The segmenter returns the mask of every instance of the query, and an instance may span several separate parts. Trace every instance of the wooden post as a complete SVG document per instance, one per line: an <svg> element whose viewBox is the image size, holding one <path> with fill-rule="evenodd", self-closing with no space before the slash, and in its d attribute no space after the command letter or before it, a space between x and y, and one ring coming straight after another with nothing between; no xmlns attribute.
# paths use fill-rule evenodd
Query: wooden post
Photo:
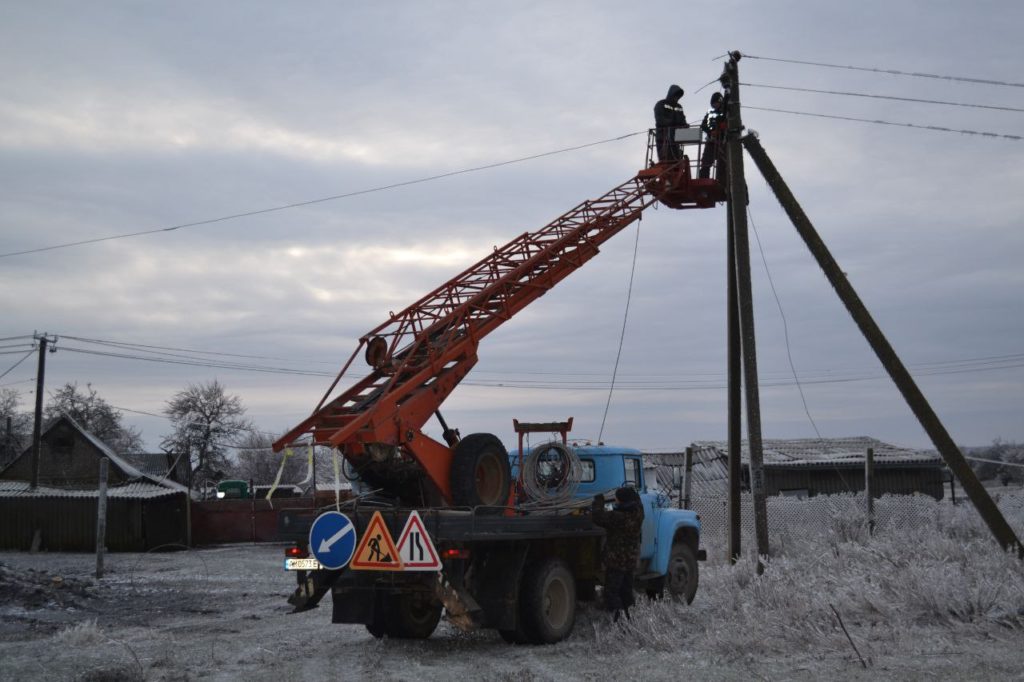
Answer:
<svg viewBox="0 0 1024 682"><path fill-rule="evenodd" d="M866 506L866 512L868 524L869 535L873 535L875 527L874 507L873 503L874 497L874 453L873 448L867 448L865 462L865 484Z"/></svg>
<svg viewBox="0 0 1024 682"><path fill-rule="evenodd" d="M741 487L742 471L741 448L742 434L741 415L742 367L739 311L736 288L736 260L732 216L731 211L727 211L727 339L728 415L728 498L727 515L729 531L727 548L730 563L735 564L741 555Z"/></svg>
<svg viewBox="0 0 1024 682"><path fill-rule="evenodd" d="M693 447L687 447L685 453L684 477L683 482L683 508L690 509L691 505L692 474L693 456Z"/></svg>
<svg viewBox="0 0 1024 682"><path fill-rule="evenodd" d="M40 461L42 416L44 388L45 362L47 347L49 340L45 331L42 336L36 337L39 341L39 353L36 386L36 394L31 456L31 469L30 488L35 489L38 485Z"/></svg>
<svg viewBox="0 0 1024 682"><path fill-rule="evenodd" d="M1014 549L1020 558L1024 559L1024 547L972 469L863 303L758 140L749 134L742 142L835 291L925 431L996 539L1005 550Z"/></svg>
<svg viewBox="0 0 1024 682"><path fill-rule="evenodd" d="M729 182L728 191L728 205L733 227L738 301L743 360L743 378L745 390L751 491L753 499L755 533L758 557L757 570L762 573L764 567L760 557L769 556L769 546L760 408L749 248L746 213L748 201L747 189L744 172L741 138L743 128L740 109L738 66L739 52L732 52L725 66L725 75L729 84L729 94L727 106L728 128L726 149Z"/></svg>
<svg viewBox="0 0 1024 682"><path fill-rule="evenodd" d="M99 470L97 508L96 543L96 579L103 578L104 564L107 506L107 491L109 458L104 457L100 459Z"/></svg>
<svg viewBox="0 0 1024 682"><path fill-rule="evenodd" d="M683 500L683 482L681 472L681 467L677 465L673 465L673 485L677 488L678 494L678 509L684 509Z"/></svg>
<svg viewBox="0 0 1024 682"><path fill-rule="evenodd" d="M256 501L254 487L254 480L249 478L249 495L251 502L251 530L252 542L256 543L256 530L255 503Z"/></svg>

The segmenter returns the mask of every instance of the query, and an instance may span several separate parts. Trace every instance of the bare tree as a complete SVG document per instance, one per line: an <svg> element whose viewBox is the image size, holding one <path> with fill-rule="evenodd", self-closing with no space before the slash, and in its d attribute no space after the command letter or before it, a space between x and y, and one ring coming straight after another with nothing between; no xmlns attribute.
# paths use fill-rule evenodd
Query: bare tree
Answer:
<svg viewBox="0 0 1024 682"><path fill-rule="evenodd" d="M32 415L28 412L20 412L18 408L20 401L20 394L16 389L2 388L0 392L0 467L4 466L18 456L28 445L32 427Z"/></svg>
<svg viewBox="0 0 1024 682"><path fill-rule="evenodd" d="M251 480L258 484L268 484L274 481L284 460L284 468L282 472L281 484L293 484L302 481L308 474L308 459L304 447L295 450L291 456L285 458L285 452L275 453L271 447L273 440L271 436L259 432L249 431L238 441L237 462L233 470L233 475L244 480Z"/></svg>
<svg viewBox="0 0 1024 682"><path fill-rule="evenodd" d="M123 414L104 400L88 382L84 390L80 389L77 383L67 383L55 392L44 410L44 417L48 420L64 414L69 416L85 429L119 453L129 453L141 452L143 448L141 433L133 427L125 426L122 422Z"/></svg>
<svg viewBox="0 0 1024 682"><path fill-rule="evenodd" d="M239 396L227 395L223 386L217 380L198 385L191 384L185 389L179 392L168 402L164 412L171 420L173 431L162 439L161 448L176 455L184 453L188 457L193 475L210 480L221 478L217 475L230 470L232 462L228 454L231 447L236 445L242 434L251 428L250 422L244 417L245 409Z"/></svg>

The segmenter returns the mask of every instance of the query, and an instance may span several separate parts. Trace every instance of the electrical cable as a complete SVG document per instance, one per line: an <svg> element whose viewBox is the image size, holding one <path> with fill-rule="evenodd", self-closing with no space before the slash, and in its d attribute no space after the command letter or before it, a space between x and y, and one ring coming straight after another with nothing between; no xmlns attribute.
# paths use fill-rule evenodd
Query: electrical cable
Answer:
<svg viewBox="0 0 1024 682"><path fill-rule="evenodd" d="M0 253L0 258L18 256L120 239L173 231L275 212L409 186L465 174L487 170L555 155L579 150L625 139L638 135L647 134L647 130L628 133L615 137L513 159L381 186L309 200L222 216L215 218L179 224L171 226L59 244L12 252Z"/></svg>
<svg viewBox="0 0 1024 682"><path fill-rule="evenodd" d="M784 337L788 360L794 381L801 399L805 412L819 441L825 442L812 416L793 360L788 330L788 325L784 311L768 266L766 256L748 204L747 211L750 224L755 236L769 285L775 299L783 326Z"/></svg>
<svg viewBox="0 0 1024 682"><path fill-rule="evenodd" d="M531 507L533 503L556 506L565 504L574 499L576 490L582 478L583 472L582 463L574 451L556 440L533 447L523 459L521 478L524 493L530 502L520 507Z"/></svg>
<svg viewBox="0 0 1024 682"><path fill-rule="evenodd" d="M992 105L945 101L875 94L844 91L837 91L808 88L775 85L743 82L741 86L799 92L879 99L918 103L1004 111L1017 112L1024 112L1022 108Z"/></svg>
<svg viewBox="0 0 1024 682"><path fill-rule="evenodd" d="M626 331L634 279L638 250L640 234L640 224L638 221L632 262L622 326L618 348L614 365L611 382L599 432L598 443L601 442L606 421L612 397L614 391L621 354L624 343L624 338Z"/></svg>
<svg viewBox="0 0 1024 682"><path fill-rule="evenodd" d="M995 464L1013 467L1020 467L1024 468L1024 463L1009 462L972 456L964 455L964 458L970 460Z"/></svg>
<svg viewBox="0 0 1024 682"><path fill-rule="evenodd" d="M904 127L942 132L957 133L967 135L975 135L984 137L1008 139L1018 141L1024 140L1024 136L970 130L966 129L955 129L941 126L923 125L908 123L898 123L875 119L869 119L837 115L832 115L801 111L797 111L774 108L753 106L744 104L744 109L781 113L805 116L860 122L891 126Z"/></svg>
<svg viewBox="0 0 1024 682"><path fill-rule="evenodd" d="M884 74L972 83L1011 87L1024 87L1024 83L1019 83L977 78L955 76L915 72L908 72L892 69L885 69L857 66L850 66L799 60L751 55L744 53L743 58L762 60L830 68L878 73Z"/></svg>
<svg viewBox="0 0 1024 682"><path fill-rule="evenodd" d="M152 345L101 339L97 339L67 335L61 335L62 338L84 342L118 347L140 349L152 349L168 351L174 351L199 354L252 359L262 359L280 361L294 361L294 358L284 358L272 356L254 355L231 353ZM316 364L328 364L332 365L336 363L330 362L309 360Z"/></svg>
<svg viewBox="0 0 1024 682"><path fill-rule="evenodd" d="M9 368L0 375L0 380L16 368L30 356L35 353L35 348L27 352L23 357L16 362Z"/></svg>

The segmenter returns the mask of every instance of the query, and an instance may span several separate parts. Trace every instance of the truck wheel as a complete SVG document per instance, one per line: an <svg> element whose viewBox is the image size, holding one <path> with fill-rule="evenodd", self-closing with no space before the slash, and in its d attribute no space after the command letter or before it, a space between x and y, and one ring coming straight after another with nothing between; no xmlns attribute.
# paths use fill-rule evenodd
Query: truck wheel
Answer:
<svg viewBox="0 0 1024 682"><path fill-rule="evenodd" d="M429 638L436 628L442 613L442 605L430 599L413 597L394 599L389 610L389 621L386 627L387 634L392 638L413 639L424 639Z"/></svg>
<svg viewBox="0 0 1024 682"><path fill-rule="evenodd" d="M697 560L692 548L684 542L678 541L673 544L669 558L668 571L665 582L670 595L675 599L685 599L687 604L692 603L698 588L699 576Z"/></svg>
<svg viewBox="0 0 1024 682"><path fill-rule="evenodd" d="M508 455L500 440L492 434L479 433L466 436L454 448L451 472L451 489L453 501L456 506L504 506L507 502L510 488L511 476Z"/></svg>
<svg viewBox="0 0 1024 682"><path fill-rule="evenodd" d="M529 568L522 586L521 614L523 621L523 630L533 643L554 643L566 638L573 628L576 608L576 590L574 577L564 561L557 558L551 558L540 561Z"/></svg>

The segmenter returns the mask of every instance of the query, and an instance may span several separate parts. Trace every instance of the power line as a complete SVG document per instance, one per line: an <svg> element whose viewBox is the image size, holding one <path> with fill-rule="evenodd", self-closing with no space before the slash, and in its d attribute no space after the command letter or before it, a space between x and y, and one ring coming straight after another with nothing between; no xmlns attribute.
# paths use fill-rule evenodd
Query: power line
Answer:
<svg viewBox="0 0 1024 682"><path fill-rule="evenodd" d="M903 76L982 84L1010 87L1024 87L1024 83L1009 82L996 80L916 72L906 72L894 69L886 69L858 66L839 65L835 64L810 61L788 59L742 54L745 58L830 68L878 73Z"/></svg>
<svg viewBox="0 0 1024 682"><path fill-rule="evenodd" d="M968 135L975 135L984 137L1008 139L1018 141L1024 140L1023 136L1017 135L1003 134L962 129L956 129L939 126L929 126L906 123L896 123L882 120L823 114L803 111L797 111L765 107L761 107L744 104L744 109L756 110L805 116L852 121L892 126L913 128L941 132L958 133Z"/></svg>
<svg viewBox="0 0 1024 682"><path fill-rule="evenodd" d="M745 87L752 87L799 92L879 99L950 106L1006 111L1017 112L1024 112L1022 108L993 105L945 101L866 93L826 90L810 88L750 83L741 83Z"/></svg>
<svg viewBox="0 0 1024 682"><path fill-rule="evenodd" d="M0 380L16 368L30 356L36 351L34 349L28 351L23 357L16 362L9 368L0 375Z"/></svg>
<svg viewBox="0 0 1024 682"><path fill-rule="evenodd" d="M518 158L391 184L315 199L227 215L215 218L179 224L171 226L78 241L0 254L0 258L18 256L120 239L172 231L222 222L245 217L249 217L327 202L424 183L454 176L487 170L550 156L579 150L648 133L644 130L625 134L615 137Z"/></svg>
<svg viewBox="0 0 1024 682"><path fill-rule="evenodd" d="M99 339L66 335L62 335L62 338L84 342L117 347L139 349L151 349L208 355L254 359L260 359L280 361L293 361L293 358L283 358L274 356L254 355L232 353L172 347ZM308 362L319 364L328 364L335 365L336 363L321 361L309 360Z"/></svg>
<svg viewBox="0 0 1024 682"><path fill-rule="evenodd" d="M622 326L619 343L606 403L597 441L601 441L614 390L627 326L628 316L632 293L639 244L640 232L640 224L638 221L631 270L628 286Z"/></svg>
<svg viewBox="0 0 1024 682"><path fill-rule="evenodd" d="M748 204L747 212L752 229L754 233L769 284L779 310L784 332L784 338L788 360L797 389L807 417L819 440L824 444L824 440L812 416L793 360L788 330L788 325L783 308L772 278L761 241Z"/></svg>

